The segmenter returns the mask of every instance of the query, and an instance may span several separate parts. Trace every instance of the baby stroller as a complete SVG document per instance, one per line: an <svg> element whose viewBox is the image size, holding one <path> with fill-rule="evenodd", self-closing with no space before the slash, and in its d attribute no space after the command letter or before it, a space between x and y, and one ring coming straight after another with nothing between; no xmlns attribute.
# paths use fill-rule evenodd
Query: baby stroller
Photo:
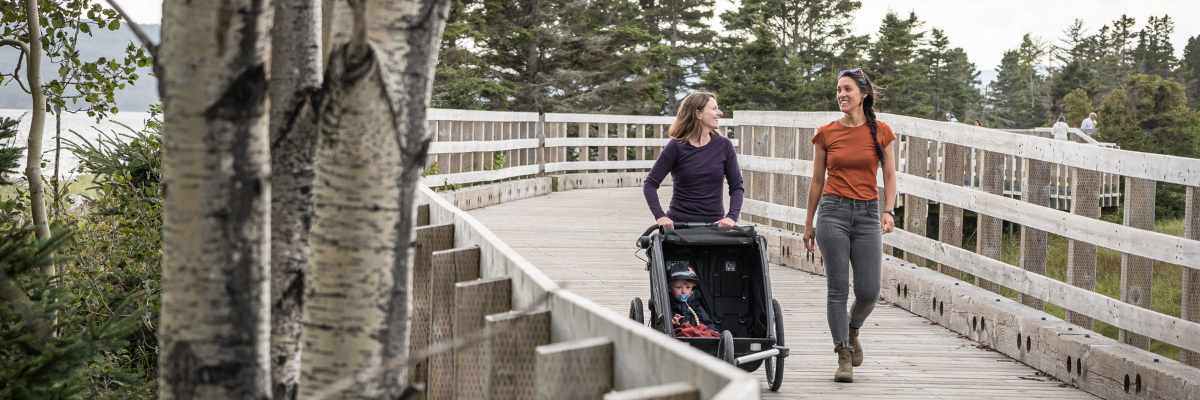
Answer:
<svg viewBox="0 0 1200 400"><path fill-rule="evenodd" d="M637 241L638 247L647 250L651 292L648 307L650 311L650 327L674 337L670 311L670 294L666 275L669 267L682 262L695 269L700 278L699 284L693 291L716 325L721 338L680 337L676 338L748 372L754 372L765 362L768 385L773 392L781 386L784 359L789 355L789 349L784 346L784 330L779 303L772 298L766 241L751 227L735 227L728 229L718 229L716 224L675 222L673 229L657 225L651 226ZM631 302L630 318L644 325L643 300L635 297Z"/></svg>

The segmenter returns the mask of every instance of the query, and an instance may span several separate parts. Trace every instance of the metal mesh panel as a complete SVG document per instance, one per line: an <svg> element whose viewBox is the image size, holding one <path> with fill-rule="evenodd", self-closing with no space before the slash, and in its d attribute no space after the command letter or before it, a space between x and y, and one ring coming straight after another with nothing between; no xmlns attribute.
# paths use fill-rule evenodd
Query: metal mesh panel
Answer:
<svg viewBox="0 0 1200 400"><path fill-rule="evenodd" d="M772 157L784 159L796 159L797 128L775 127L773 131L773 148ZM773 180L771 198L773 203L786 206L795 206L795 194L796 176L789 174L773 174ZM771 221L772 226L784 229L791 229L791 223L780 221Z"/></svg>
<svg viewBox="0 0 1200 400"><path fill-rule="evenodd" d="M1188 321L1200 322L1200 271L1184 267L1183 272L1181 318ZM1200 240L1200 187L1188 187L1186 198L1184 238L1191 240ZM1200 353L1186 349L1181 349L1180 356L1180 361L1194 367L1200 367Z"/></svg>
<svg viewBox="0 0 1200 400"><path fill-rule="evenodd" d="M413 353L425 350L431 343L430 329L432 320L432 285L431 281L432 261L432 252L444 250L453 247L454 235L454 226L449 224L416 228L415 233L416 243L412 267L412 319L409 352ZM428 382L428 363L420 362L413 365L410 371L410 382Z"/></svg>
<svg viewBox="0 0 1200 400"><path fill-rule="evenodd" d="M1002 256L1003 220L984 214L978 214L976 251L980 254L991 259L1000 260ZM987 193L998 195L1003 194L1005 176L1004 171L1005 156L1000 153L980 150L981 156L976 158L981 161L978 168L980 180L980 190ZM976 284L982 288L999 294L1000 286L996 283L981 279L977 277Z"/></svg>
<svg viewBox="0 0 1200 400"><path fill-rule="evenodd" d="M1122 254L1121 292L1121 300L1140 307L1149 309L1151 305L1151 287L1153 260L1135 255ZM1126 177L1125 185L1126 189L1124 213L1124 222L1126 226L1153 231L1154 226L1155 188L1155 181ZM1149 349L1149 338L1121 329L1119 337L1122 342L1144 349Z"/></svg>
<svg viewBox="0 0 1200 400"><path fill-rule="evenodd" d="M530 313L520 313L516 312L487 316L486 322L488 361L489 373L487 377L488 399L528 399L536 397L536 347L550 343L551 337L550 327L551 317L549 310L541 310Z"/></svg>
<svg viewBox="0 0 1200 400"><path fill-rule="evenodd" d="M1046 232L1022 226L1020 249L1020 266L1025 270L1039 274L1045 275L1048 237ZM1047 206L1049 202L1049 195L1052 164L1042 161L1030 159L1027 163L1027 173L1026 182L1021 189L1022 197L1027 202L1039 206ZM1034 297L1020 294L1019 298L1022 303L1038 310L1043 310L1045 302Z"/></svg>
<svg viewBox="0 0 1200 400"><path fill-rule="evenodd" d="M1097 171L1073 168L1071 174L1073 178L1072 187L1072 213L1091 218L1099 218L1101 210L1099 198L1101 174ZM1094 291L1097 259L1097 247L1089 243L1071 239L1068 245L1068 259L1067 282L1074 286ZM1093 320L1085 315L1067 310L1065 317L1067 321L1089 329L1093 328Z"/></svg>
<svg viewBox="0 0 1200 400"><path fill-rule="evenodd" d="M962 247L963 221L963 209L942 203L940 207L939 220L939 241L957 247ZM946 143L944 147L944 153L942 165L942 181L956 186L962 186L966 169L966 155L970 149L962 146ZM939 264L938 271L955 278L961 278L961 272L951 266Z"/></svg>
<svg viewBox="0 0 1200 400"><path fill-rule="evenodd" d="M478 247L436 252L432 253L432 323L430 331L431 344L447 343L453 339L453 328L455 283L479 279L480 274L479 261L480 252ZM429 399L452 399L454 392L454 352L448 352L433 356L429 361L429 379L426 391Z"/></svg>
<svg viewBox="0 0 1200 400"><path fill-rule="evenodd" d="M452 332L455 340L467 340L475 338L483 332L485 325L485 316L511 310L511 278L497 278L459 283L455 285L455 300ZM484 399L486 394L487 359L484 344L477 343L460 349L454 353L455 383L454 399Z"/></svg>
<svg viewBox="0 0 1200 400"><path fill-rule="evenodd" d="M798 130L798 152L797 159L812 161L814 159L815 145L811 141L816 132L816 129L810 128L802 128ZM796 193L797 207L808 208L807 202L810 194L811 179L811 175L807 176L801 176L797 178Z"/></svg>
<svg viewBox="0 0 1200 400"><path fill-rule="evenodd" d="M908 136L906 168L908 174L924 178L929 176L930 140ZM904 216L905 214L904 230L924 237L927 235L928 203L926 199L910 194L906 194ZM926 259L907 252L905 256L906 261L922 266L926 266Z"/></svg>

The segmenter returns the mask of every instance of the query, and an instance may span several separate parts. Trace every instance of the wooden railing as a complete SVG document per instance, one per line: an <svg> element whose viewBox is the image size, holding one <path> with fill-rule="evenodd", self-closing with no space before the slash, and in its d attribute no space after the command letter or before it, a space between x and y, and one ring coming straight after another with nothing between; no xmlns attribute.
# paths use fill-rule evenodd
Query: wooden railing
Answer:
<svg viewBox="0 0 1200 400"><path fill-rule="evenodd" d="M1120 150L1115 148L884 114L878 117L890 125L906 146L895 146L903 167L897 175L898 189L904 199L904 229L883 237L886 245L904 251L907 261L923 266L926 259L936 261L941 271L957 278L963 271L977 277L979 286L998 292L1000 285L1017 291L1022 302L1041 311L1044 301L1066 308L1068 321L1091 329L1092 318L1120 328L1122 341L1146 349L1151 338L1184 348L1182 359L1194 366L1200 365L1193 352L1200 350L1200 262L1200 160ZM754 221L802 231L813 155L811 140L816 128L838 118L841 114L739 111L734 116L742 142L739 159L745 180L746 200L742 213ZM1182 319L1150 310L1152 265L1155 260L1184 267ZM1187 185L1186 235L1182 238L1154 232L1155 183ZM1095 292L1096 246L1123 252L1121 298L1117 300ZM1068 283L1045 277L1048 232L1069 239ZM1124 226L1099 220L1102 192L1117 188L1116 177L1124 177ZM1002 220L1021 226L1020 267L1001 262ZM962 250L963 210L979 214L976 253ZM1066 186L1077 199L1067 213L1051 208L1052 188ZM930 201L940 204L938 227L940 240L926 238ZM1012 197L1006 187L1021 181L1025 195ZM978 177L980 185L963 187L968 176ZM972 153L983 162L967 164ZM1056 177L1051 171L1066 170Z"/></svg>
<svg viewBox="0 0 1200 400"><path fill-rule="evenodd" d="M648 170L667 141L667 129L673 121L674 117L579 114L549 114L431 109L428 116L430 130L435 133L426 164L427 170L422 182L431 187L441 187L495 182L509 179L581 171L625 171ZM726 134L732 133L733 121L727 118L720 123Z"/></svg>

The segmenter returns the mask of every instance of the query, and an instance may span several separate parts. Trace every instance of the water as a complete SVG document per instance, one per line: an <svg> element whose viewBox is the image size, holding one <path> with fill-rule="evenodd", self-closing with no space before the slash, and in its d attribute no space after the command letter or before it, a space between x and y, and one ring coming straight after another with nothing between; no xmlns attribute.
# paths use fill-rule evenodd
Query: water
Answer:
<svg viewBox="0 0 1200 400"><path fill-rule="evenodd" d="M96 123L96 119L85 114L63 114L62 119L62 128L61 132L64 148L61 152L60 174L66 181L79 174L73 170L79 165L79 159L66 149L67 139L81 144L80 136L94 144L102 132L108 137L112 137L114 132L127 134L131 132L120 123L137 130L143 129L149 116L148 112L120 112ZM8 109L0 109L0 117L20 119L19 134L14 138L0 142L0 147L27 147L30 122L32 114L32 110ZM43 170L43 175L52 176L54 172L56 123L54 115L47 113L42 143L43 153L42 158L46 166ZM18 175L23 175L26 158L22 157L19 166L16 170ZM123 141L128 141L126 137L118 137Z"/></svg>

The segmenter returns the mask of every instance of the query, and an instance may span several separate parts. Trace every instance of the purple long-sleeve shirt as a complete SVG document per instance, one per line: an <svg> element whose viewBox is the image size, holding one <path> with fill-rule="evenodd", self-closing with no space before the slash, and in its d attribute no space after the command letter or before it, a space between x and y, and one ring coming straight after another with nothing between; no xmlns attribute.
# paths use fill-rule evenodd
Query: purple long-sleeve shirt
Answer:
<svg viewBox="0 0 1200 400"><path fill-rule="evenodd" d="M660 154L644 182L643 189L650 210L656 219L666 216L674 221L713 223L724 217L737 221L743 198L742 180L735 150L731 141L723 136L710 134L711 141L704 146L696 147L687 142L671 140ZM672 197L668 211L664 213L660 206L657 190L668 172L672 174L673 186ZM728 183L731 209L725 214L722 198L722 179Z"/></svg>

